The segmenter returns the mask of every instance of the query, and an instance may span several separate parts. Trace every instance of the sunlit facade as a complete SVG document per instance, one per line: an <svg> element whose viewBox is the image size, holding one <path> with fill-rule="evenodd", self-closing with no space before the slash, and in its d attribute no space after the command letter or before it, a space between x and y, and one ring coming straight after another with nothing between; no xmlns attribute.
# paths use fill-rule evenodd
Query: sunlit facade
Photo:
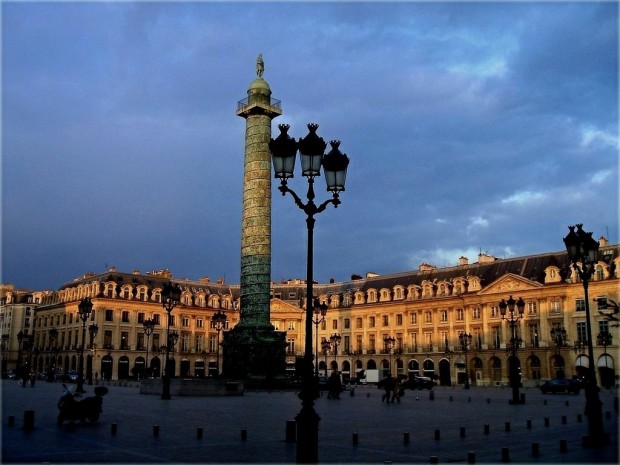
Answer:
<svg viewBox="0 0 620 465"><path fill-rule="evenodd" d="M442 268L423 263L418 270L386 275L354 275L350 281L314 285L316 295L328 308L325 320L312 328L318 328L318 353L319 373L338 369L345 379L362 374L362 370L377 369L405 376L417 374L435 377L439 385L463 385L467 368L471 385L507 386L510 328L500 315L499 302L512 296L526 301L522 319L518 322L519 358L523 386L535 386L545 379L578 376L587 364L585 333L585 307L583 286L570 264L565 251L502 259L480 253L475 264L462 257L457 266ZM225 331L239 322L239 286L204 278L196 281L176 278L168 271L122 273L112 268L105 273L84 275L52 292L26 292L4 287L0 315L3 350L3 370L16 367L19 358L31 360L38 371L44 371L51 365L65 371L77 369L83 326L76 313L80 300L89 296L95 308L86 324L85 377L95 376L113 380L143 377L147 364L157 377L163 365L161 346L165 345L166 313L160 304L162 286L169 281L179 284L183 291L180 304L171 313L170 328L180 335L172 351L176 377L204 377L216 374L218 346L222 336L211 323L213 315L220 310L228 316ZM618 340L617 313L609 317L618 301L620 248L601 239L600 256L589 290L598 383L604 386L617 385ZM295 375L296 360L304 354L305 280L293 279L271 285L271 322L277 331L286 331L288 375ZM19 330L32 336L32 346L19 354L16 335ZM320 342L336 334L340 336L339 345L324 353ZM465 353L459 343L459 333L472 334L471 344ZM143 322L152 318L157 324L151 337L145 336ZM88 329L94 323L99 329L91 344ZM59 335L52 346L49 333L53 327ZM395 339L391 351L385 342L388 337ZM606 339L596 337L600 334L610 334Z"/></svg>

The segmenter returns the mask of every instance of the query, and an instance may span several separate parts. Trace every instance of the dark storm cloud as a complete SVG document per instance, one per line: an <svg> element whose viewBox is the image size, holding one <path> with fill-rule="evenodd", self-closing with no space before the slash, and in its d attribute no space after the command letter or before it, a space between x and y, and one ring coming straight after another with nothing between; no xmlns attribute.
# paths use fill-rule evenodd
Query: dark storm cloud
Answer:
<svg viewBox="0 0 620 465"><path fill-rule="evenodd" d="M441 265L455 264L461 254L473 261L480 250L502 256L561 249L567 225L581 220L596 236L607 234L617 242L618 52L617 4L613 3L271 3L118 3L5 4L3 12L3 228L2 281L30 288L53 288L87 271L99 272L111 264L124 271L169 267L177 277L225 276L228 282L239 282L240 232L244 121L234 115L237 101L245 97L259 51L265 56L265 76L285 113L272 124L288 123L295 138L306 134L305 124L316 121L324 139L342 139L341 149L351 157L347 189L337 210L330 208L317 218L315 234L316 279L348 279L352 273L404 271L426 261ZM305 276L306 231L304 214L273 187L273 280ZM291 187L305 194L305 182L295 177Z"/></svg>

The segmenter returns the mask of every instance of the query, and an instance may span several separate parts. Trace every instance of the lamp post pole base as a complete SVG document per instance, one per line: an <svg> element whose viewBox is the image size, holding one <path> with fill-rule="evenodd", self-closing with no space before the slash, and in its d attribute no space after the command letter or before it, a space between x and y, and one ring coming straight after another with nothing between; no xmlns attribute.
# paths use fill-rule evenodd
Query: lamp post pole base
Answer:
<svg viewBox="0 0 620 465"><path fill-rule="evenodd" d="M297 446L296 463L318 463L318 428L320 417L315 411L312 405L304 405L296 417L297 427Z"/></svg>

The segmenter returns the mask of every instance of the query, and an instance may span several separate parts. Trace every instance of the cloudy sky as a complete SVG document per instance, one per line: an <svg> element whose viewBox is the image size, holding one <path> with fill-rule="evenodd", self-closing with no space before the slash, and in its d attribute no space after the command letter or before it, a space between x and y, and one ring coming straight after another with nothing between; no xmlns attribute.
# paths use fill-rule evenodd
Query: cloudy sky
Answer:
<svg viewBox="0 0 620 465"><path fill-rule="evenodd" d="M481 251L501 258L561 250L568 225L582 221L585 229L618 243L618 2L428 3L176 2L2 3L2 282L30 289L54 289L87 272L170 269L175 277L224 279L239 284L241 207L245 121L235 115L237 101L243 99L254 77L257 54L262 53L273 97L282 101L283 115L273 121L274 138L279 123L291 124L290 135L304 137L307 123L316 122L324 140L338 139L351 160L342 204L317 216L315 232L315 280L348 280L352 274L401 272L417 268L421 262L450 267L463 255L474 262ZM272 279L306 278L306 218L289 197L282 197L274 181L272 200ZM298 175L289 185L305 198L306 180ZM329 198L322 188L317 191L317 202Z"/></svg>

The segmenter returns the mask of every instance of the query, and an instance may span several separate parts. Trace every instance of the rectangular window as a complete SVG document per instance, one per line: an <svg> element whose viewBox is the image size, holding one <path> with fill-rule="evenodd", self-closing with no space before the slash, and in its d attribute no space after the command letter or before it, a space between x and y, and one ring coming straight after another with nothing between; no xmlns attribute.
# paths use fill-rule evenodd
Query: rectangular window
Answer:
<svg viewBox="0 0 620 465"><path fill-rule="evenodd" d="M376 317L373 316L369 317L369 326L370 328L374 328L375 326L375 318Z"/></svg>
<svg viewBox="0 0 620 465"><path fill-rule="evenodd" d="M189 327L189 317L185 316L183 316L182 319L182 326L185 327Z"/></svg>
<svg viewBox="0 0 620 465"><path fill-rule="evenodd" d="M350 320L349 318L345 318L344 321L344 329L350 329Z"/></svg>
<svg viewBox="0 0 620 465"><path fill-rule="evenodd" d="M141 351L145 350L145 345L144 343L145 337L144 333L140 332L138 332L137 335L137 341L136 350Z"/></svg>
<svg viewBox="0 0 620 465"><path fill-rule="evenodd" d="M443 322L447 322L448 320L448 314L447 310L441 310L440 313L440 321Z"/></svg>
<svg viewBox="0 0 620 465"><path fill-rule="evenodd" d="M105 314L105 321L112 322L113 320L113 310L109 309L106 309Z"/></svg>
<svg viewBox="0 0 620 465"><path fill-rule="evenodd" d="M143 324L145 320L145 314L141 312L139 312L137 316L137 320L138 324Z"/></svg>
<svg viewBox="0 0 620 465"><path fill-rule="evenodd" d="M374 335L370 335L369 340L369 353L371 354L375 354L376 352L376 342L375 337Z"/></svg>
<svg viewBox="0 0 620 465"><path fill-rule="evenodd" d="M210 335L209 338L209 352L216 352L217 344L216 336L214 335Z"/></svg>
<svg viewBox="0 0 620 465"><path fill-rule="evenodd" d="M197 353L201 353L203 350L203 335L197 335L195 339L196 351Z"/></svg>
<svg viewBox="0 0 620 465"><path fill-rule="evenodd" d="M410 324L415 325L417 324L417 313L414 312L410 314Z"/></svg>
<svg viewBox="0 0 620 465"><path fill-rule="evenodd" d="M350 336L344 336L344 353L346 354L350 352Z"/></svg>
<svg viewBox="0 0 620 465"><path fill-rule="evenodd" d="M539 347L538 326L537 324L530 324L529 327L530 341L532 346L535 347Z"/></svg>
<svg viewBox="0 0 620 465"><path fill-rule="evenodd" d="M403 322L403 315L401 314L397 314L396 317L396 325L398 326L402 326Z"/></svg>
<svg viewBox="0 0 620 465"><path fill-rule="evenodd" d="M605 332L609 333L609 321L607 320L599 320L598 325L599 323L599 333L603 333Z"/></svg>
<svg viewBox="0 0 620 465"><path fill-rule="evenodd" d="M389 326L389 315L383 315L382 319L383 325L384 327Z"/></svg>
<svg viewBox="0 0 620 465"><path fill-rule="evenodd" d="M456 320L459 321L463 321L464 319L464 310L461 308L460 308L456 310Z"/></svg>
<svg viewBox="0 0 620 465"><path fill-rule="evenodd" d="M537 303L534 301L531 301L527 302L527 313L530 315L536 315L537 313Z"/></svg>
<svg viewBox="0 0 620 465"><path fill-rule="evenodd" d="M160 335L156 333L157 334L153 334L152 345L151 350L156 351L158 351L160 347Z"/></svg>
<svg viewBox="0 0 620 465"><path fill-rule="evenodd" d="M155 314L153 317L153 321L154 320L156 325L160 325L160 316L159 314Z"/></svg>
<svg viewBox="0 0 620 465"><path fill-rule="evenodd" d="M201 318L197 318L196 323L196 327L199 328L203 328L204 326L204 320Z"/></svg>
<svg viewBox="0 0 620 465"><path fill-rule="evenodd" d="M129 323L129 312L127 311L122 311L121 317L122 315L122 320L120 320L124 323Z"/></svg>
<svg viewBox="0 0 620 465"><path fill-rule="evenodd" d="M123 331L121 334L120 349L123 350L128 350L128 332Z"/></svg>
<svg viewBox="0 0 620 465"><path fill-rule="evenodd" d="M480 319L480 309L479 307L475 307L474 309L473 307L472 318L475 319Z"/></svg>
<svg viewBox="0 0 620 465"><path fill-rule="evenodd" d="M333 320L332 321L332 329L337 330L338 328L338 321L339 320L335 319Z"/></svg>
<svg viewBox="0 0 620 465"><path fill-rule="evenodd" d="M550 309L550 313L560 313L561 310L560 305L560 301L558 300L552 300L551 303Z"/></svg>
<svg viewBox="0 0 620 465"><path fill-rule="evenodd" d="M414 352L416 352L418 351L417 342L417 333L410 333L411 350Z"/></svg>
<svg viewBox="0 0 620 465"><path fill-rule="evenodd" d="M495 306L491 306L491 317L496 318L500 317L500 314L499 307L494 305Z"/></svg>
<svg viewBox="0 0 620 465"><path fill-rule="evenodd" d="M576 311L585 311L585 299L581 298L579 298L575 300Z"/></svg>
<svg viewBox="0 0 620 465"><path fill-rule="evenodd" d="M104 333L104 339L103 341L104 345L104 349L113 349L112 344L112 333L114 333L110 330L105 330Z"/></svg>
<svg viewBox="0 0 620 465"><path fill-rule="evenodd" d="M596 298L597 305L597 309L599 310L603 310L607 309L607 297L603 296L600 296Z"/></svg>
<svg viewBox="0 0 620 465"><path fill-rule="evenodd" d="M356 318L356 328L358 329L362 329L363 327L363 322L362 318Z"/></svg>
<svg viewBox="0 0 620 465"><path fill-rule="evenodd" d="M293 339L287 339L287 353L290 354L294 354L295 352L295 340Z"/></svg>
<svg viewBox="0 0 620 465"><path fill-rule="evenodd" d="M295 322L293 321L289 321L288 326L288 330L291 331L295 330Z"/></svg>
<svg viewBox="0 0 620 465"><path fill-rule="evenodd" d="M425 334L425 348L427 351L431 351L433 350L432 333L428 332L426 333Z"/></svg>
<svg viewBox="0 0 620 465"><path fill-rule="evenodd" d="M577 340L582 342L583 344L587 344L586 327L586 323L584 322L577 322L576 324L577 336Z"/></svg>
<svg viewBox="0 0 620 465"><path fill-rule="evenodd" d="M498 327L494 327L493 329L492 327L493 343L493 348L498 349L500 348L500 328Z"/></svg>
<svg viewBox="0 0 620 465"><path fill-rule="evenodd" d="M362 337L363 336L359 335L357 336L356 337L356 349L360 354L362 351Z"/></svg>
<svg viewBox="0 0 620 465"><path fill-rule="evenodd" d="M324 319L321 323L321 330L325 331L327 327L327 321L325 320Z"/></svg>
<svg viewBox="0 0 620 465"><path fill-rule="evenodd" d="M427 310L424 314L425 323L432 323L432 312L428 311Z"/></svg>
<svg viewBox="0 0 620 465"><path fill-rule="evenodd" d="M289 292L289 295L288 296L289 300L295 300L296 298L296 293L294 292Z"/></svg>
<svg viewBox="0 0 620 465"><path fill-rule="evenodd" d="M170 326L174 326L176 325L175 320L176 322L176 316L171 314L169 314L169 324Z"/></svg>
<svg viewBox="0 0 620 465"><path fill-rule="evenodd" d="M189 336L185 334L185 335L182 336L181 341L181 351L184 352L188 352L189 350Z"/></svg>

